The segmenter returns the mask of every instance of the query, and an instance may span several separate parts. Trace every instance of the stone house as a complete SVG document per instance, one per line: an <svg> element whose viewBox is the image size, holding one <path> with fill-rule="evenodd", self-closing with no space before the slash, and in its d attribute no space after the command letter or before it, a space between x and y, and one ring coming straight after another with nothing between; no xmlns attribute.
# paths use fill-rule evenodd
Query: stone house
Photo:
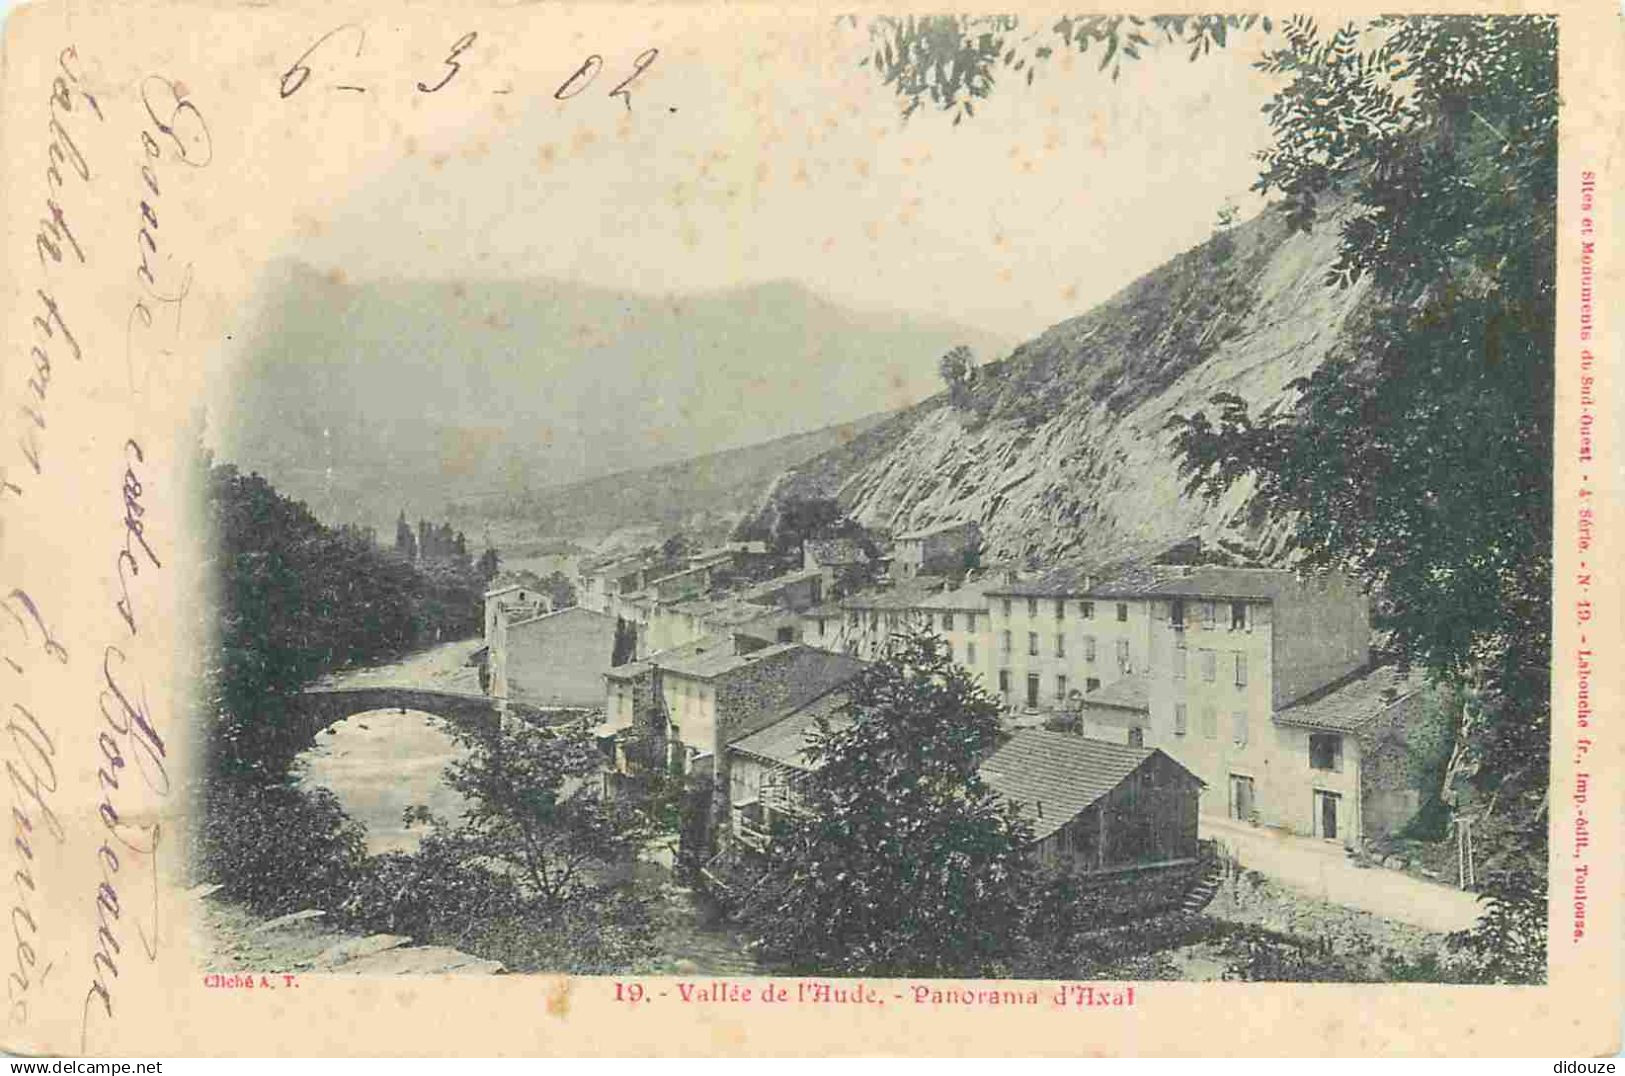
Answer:
<svg viewBox="0 0 1625 1076"><path fill-rule="evenodd" d="M891 571L899 578L905 579L924 574L941 574L959 576L972 566L981 545L981 531L978 523L972 520L942 523L897 535L893 542Z"/></svg>
<svg viewBox="0 0 1625 1076"><path fill-rule="evenodd" d="M603 672L609 718L605 725L662 745L661 751L671 772L711 778L716 819L726 818L730 777L729 745L776 721L786 711L854 677L864 665L851 657L791 642L760 646L751 641L715 636Z"/></svg>
<svg viewBox="0 0 1625 1076"><path fill-rule="evenodd" d="M1269 795L1285 803L1281 824L1293 832L1349 844L1392 835L1405 828L1438 790L1453 745L1454 723L1443 699L1416 670L1407 675L1390 666L1356 672L1278 710L1274 716L1276 750L1271 766Z"/></svg>
<svg viewBox="0 0 1625 1076"><path fill-rule="evenodd" d="M538 588L539 579L507 582L489 589L484 592L483 637L488 647L493 637L497 619L520 620L527 619L552 611L550 598Z"/></svg>
<svg viewBox="0 0 1625 1076"><path fill-rule="evenodd" d="M602 700L602 676L613 658L616 617L577 606L520 620L496 619L488 651L489 672L488 691L503 706L513 701L540 708L596 708Z"/></svg>

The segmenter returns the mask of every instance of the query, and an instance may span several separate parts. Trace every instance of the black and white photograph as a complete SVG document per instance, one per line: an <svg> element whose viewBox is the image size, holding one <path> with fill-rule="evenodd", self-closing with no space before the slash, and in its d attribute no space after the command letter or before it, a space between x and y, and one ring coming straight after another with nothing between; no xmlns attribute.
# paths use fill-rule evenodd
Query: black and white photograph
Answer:
<svg viewBox="0 0 1625 1076"><path fill-rule="evenodd" d="M195 865L213 969L229 970L818 976L1013 980L1130 980L1537 982L1544 980L1557 105L1552 17L988 17L785 20L771 36L819 59L749 91L700 131L652 117L689 85L665 51L643 53L611 145L587 136L542 146L526 187L490 161L407 161L353 196L353 209L264 269L228 399L201 446L219 592ZM633 173L623 163L646 139L659 165ZM634 72L580 73L583 94Z"/></svg>

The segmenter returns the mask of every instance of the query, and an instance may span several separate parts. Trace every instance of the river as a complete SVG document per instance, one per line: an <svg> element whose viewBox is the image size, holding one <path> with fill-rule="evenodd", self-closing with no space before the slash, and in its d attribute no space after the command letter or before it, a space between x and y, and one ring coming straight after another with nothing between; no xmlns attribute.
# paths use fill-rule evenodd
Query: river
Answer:
<svg viewBox="0 0 1625 1076"><path fill-rule="evenodd" d="M380 710L351 715L317 736L317 744L300 755L298 765L299 782L306 787L322 787L332 791L347 814L366 828L368 852L416 852L426 827L407 827L401 818L405 809L417 805L427 805L437 816L458 818L466 804L461 796L443 782L445 766L460 756L460 750L441 719L418 711Z"/></svg>

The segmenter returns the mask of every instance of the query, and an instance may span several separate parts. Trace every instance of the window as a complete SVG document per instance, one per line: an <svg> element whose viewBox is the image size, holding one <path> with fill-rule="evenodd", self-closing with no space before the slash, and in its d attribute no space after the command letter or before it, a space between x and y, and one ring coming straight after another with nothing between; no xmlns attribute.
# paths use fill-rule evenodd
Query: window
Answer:
<svg viewBox="0 0 1625 1076"><path fill-rule="evenodd" d="M1173 676L1177 679L1184 679L1187 675L1187 649L1179 645L1173 652Z"/></svg>
<svg viewBox="0 0 1625 1076"><path fill-rule="evenodd" d="M1230 607L1231 625L1231 630L1245 630L1247 623L1246 613L1248 609L1245 602L1232 602Z"/></svg>
<svg viewBox="0 0 1625 1076"><path fill-rule="evenodd" d="M977 628L976 612L968 612L965 617L966 621L966 626L965 630L968 632L975 632Z"/></svg>
<svg viewBox="0 0 1625 1076"><path fill-rule="evenodd" d="M1027 675L1027 708L1036 710L1039 704L1040 684L1039 674L1032 673Z"/></svg>
<svg viewBox="0 0 1625 1076"><path fill-rule="evenodd" d="M1064 620L1065 607L1065 603L1064 599L1057 599L1054 604L1055 619L1058 621Z"/></svg>
<svg viewBox="0 0 1625 1076"><path fill-rule="evenodd" d="M1137 727L1128 729L1128 745L1132 747L1144 747L1144 729Z"/></svg>
<svg viewBox="0 0 1625 1076"><path fill-rule="evenodd" d="M1028 654L1031 656L1037 656L1039 652L1038 632L1028 632Z"/></svg>
<svg viewBox="0 0 1625 1076"><path fill-rule="evenodd" d="M871 611L870 618L870 628L877 630L879 627L880 619L880 615L878 611Z"/></svg>
<svg viewBox="0 0 1625 1076"><path fill-rule="evenodd" d="M1170 604L1170 623L1177 630L1183 629L1185 625L1185 603L1183 599L1173 599Z"/></svg>
<svg viewBox="0 0 1625 1076"><path fill-rule="evenodd" d="M1096 640L1094 636L1090 635L1084 636L1084 653L1085 661L1089 663L1095 662L1096 658Z"/></svg>
<svg viewBox="0 0 1625 1076"><path fill-rule="evenodd" d="M1127 622L1128 618L1128 604L1120 602L1116 604L1116 619L1120 622Z"/></svg>
<svg viewBox="0 0 1625 1076"><path fill-rule="evenodd" d="M1175 704L1174 713L1174 731L1177 736L1185 736L1188 731L1188 712L1186 703L1181 702Z"/></svg>
<svg viewBox="0 0 1625 1076"><path fill-rule="evenodd" d="M1211 705L1202 709L1202 733L1204 737L1211 740L1217 738L1216 710Z"/></svg>
<svg viewBox="0 0 1625 1076"><path fill-rule="evenodd" d="M1116 662L1120 672L1126 673L1130 671L1129 650L1129 641L1125 639L1116 640L1115 649Z"/></svg>
<svg viewBox="0 0 1625 1076"><path fill-rule="evenodd" d="M1036 598L1029 598L1027 604L1027 610L1029 618L1035 618L1038 614L1038 602Z"/></svg>
<svg viewBox="0 0 1625 1076"><path fill-rule="evenodd" d="M1233 740L1236 745L1244 747L1248 742L1248 716L1246 710L1238 710L1232 713L1233 729Z"/></svg>
<svg viewBox="0 0 1625 1076"><path fill-rule="evenodd" d="M1061 658L1065 658L1065 638L1064 634L1058 633L1055 637L1055 656Z"/></svg>
<svg viewBox="0 0 1625 1076"><path fill-rule="evenodd" d="M998 675L999 693L1008 698L1011 688L1011 677L1010 670L1006 669L1000 669Z"/></svg>
<svg viewBox="0 0 1625 1076"><path fill-rule="evenodd" d="M1087 677L1085 689L1087 694L1096 690L1100 687L1100 679L1093 677Z"/></svg>
<svg viewBox="0 0 1625 1076"><path fill-rule="evenodd" d="M1063 674L1056 676L1056 689L1055 696L1057 703L1065 703L1067 692L1067 677Z"/></svg>
<svg viewBox="0 0 1625 1076"><path fill-rule="evenodd" d="M1212 650L1204 649L1199 652L1202 672L1202 679L1207 682L1216 682L1216 653Z"/></svg>
<svg viewBox="0 0 1625 1076"><path fill-rule="evenodd" d="M1010 598L1002 599L1002 614L1007 620L1012 614L1012 604Z"/></svg>
<svg viewBox="0 0 1625 1076"><path fill-rule="evenodd" d="M860 619L860 615L856 610L849 613L849 622L851 626L856 627L859 625Z"/></svg>
<svg viewBox="0 0 1625 1076"><path fill-rule="evenodd" d="M1207 601L1201 605L1203 627L1210 630L1214 628L1216 620L1215 602Z"/></svg>
<svg viewBox="0 0 1625 1076"><path fill-rule="evenodd" d="M1011 653L1012 645L1012 633L1008 630L1003 630L1001 640L1002 645L1001 648L1003 653L1007 655Z"/></svg>
<svg viewBox="0 0 1625 1076"><path fill-rule="evenodd" d="M970 665L974 665L977 659L976 646L975 641L968 641L966 645L966 664Z"/></svg>
<svg viewBox="0 0 1625 1076"><path fill-rule="evenodd" d="M952 612L946 612L942 614L942 624L943 630L948 631L954 630L954 618Z"/></svg>
<svg viewBox="0 0 1625 1076"><path fill-rule="evenodd" d="M826 633L826 619L821 617L817 621L817 627L818 635L822 638Z"/></svg>
<svg viewBox="0 0 1625 1076"><path fill-rule="evenodd" d="M1245 653L1237 652L1234 656L1235 684L1239 687L1247 685L1247 663Z"/></svg>
<svg viewBox="0 0 1625 1076"><path fill-rule="evenodd" d="M791 627L779 627L776 632L776 641L779 643L788 643L794 641L794 633Z"/></svg>
<svg viewBox="0 0 1625 1076"><path fill-rule="evenodd" d="M1082 619L1093 619L1094 615L1094 601L1084 601L1080 603L1080 614Z"/></svg>
<svg viewBox="0 0 1625 1076"><path fill-rule="evenodd" d="M1310 765L1313 770L1333 772L1342 772L1342 736L1334 734L1311 734L1309 739Z"/></svg>

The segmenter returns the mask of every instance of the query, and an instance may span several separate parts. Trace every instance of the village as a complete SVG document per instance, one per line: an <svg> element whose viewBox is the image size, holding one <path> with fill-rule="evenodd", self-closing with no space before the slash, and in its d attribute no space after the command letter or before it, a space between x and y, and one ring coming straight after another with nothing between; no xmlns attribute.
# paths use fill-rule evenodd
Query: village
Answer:
<svg viewBox="0 0 1625 1076"><path fill-rule="evenodd" d="M706 790L701 847L685 849L720 886L724 866L767 853L776 822L806 811L797 790L816 767L805 752L819 726L847 723L845 686L913 632L935 635L951 657L1002 709L1002 744L979 763L982 781L1033 820L1037 859L1051 869L1085 879L1154 874L1195 864L1203 843L1222 847L1259 871L1327 900L1442 932L1470 927L1477 915L1466 859L1449 875L1379 851L1438 796L1450 715L1420 669L1403 670L1374 658L1369 599L1356 582L1336 574L1228 565L1194 539L1141 559L1093 567L1038 567L985 561L977 522L948 521L886 537L848 525L840 537L807 537L787 550L763 541L729 541L674 557L672 546L582 559L576 566L577 605L556 609L532 573L502 573L485 594L484 641L470 659L500 713L579 713L602 748L604 795L632 795L652 767ZM1200 879L1186 907L1211 895L1212 879Z"/></svg>

